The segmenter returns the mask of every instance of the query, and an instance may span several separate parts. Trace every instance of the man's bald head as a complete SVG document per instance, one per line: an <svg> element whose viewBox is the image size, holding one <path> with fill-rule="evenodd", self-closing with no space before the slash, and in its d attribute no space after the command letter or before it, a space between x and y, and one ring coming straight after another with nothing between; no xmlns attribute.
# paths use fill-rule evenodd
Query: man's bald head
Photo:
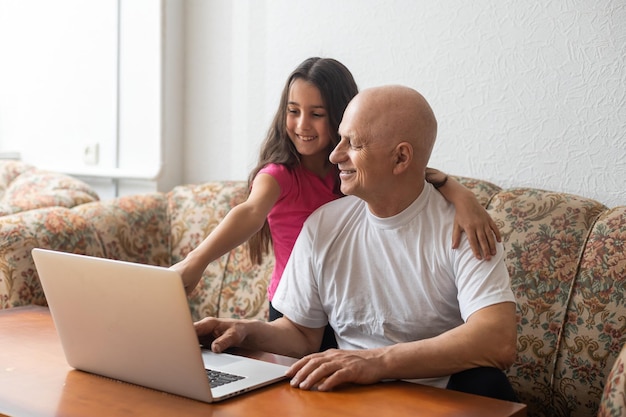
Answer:
<svg viewBox="0 0 626 417"><path fill-rule="evenodd" d="M367 89L356 95L346 109L339 127L340 141L328 158L340 169L341 190L344 194L357 196L367 202L371 212L381 217L387 217L398 213L408 206L423 190L425 171L435 140L437 129L437 122L429 105L422 95L410 88L395 85Z"/></svg>
<svg viewBox="0 0 626 417"><path fill-rule="evenodd" d="M437 122L434 114L429 104L421 94L412 88L398 85L391 85L364 89L350 102L344 116L351 112L361 126L369 130L373 138L388 140L392 146L402 142L409 142L414 148L416 161L422 169L426 167L435 142L437 131Z"/></svg>

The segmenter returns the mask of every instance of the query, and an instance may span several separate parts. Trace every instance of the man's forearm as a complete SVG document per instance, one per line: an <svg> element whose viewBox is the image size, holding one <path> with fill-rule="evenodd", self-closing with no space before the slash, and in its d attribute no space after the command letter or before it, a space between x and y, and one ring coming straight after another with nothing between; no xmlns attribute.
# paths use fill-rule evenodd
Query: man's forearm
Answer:
<svg viewBox="0 0 626 417"><path fill-rule="evenodd" d="M241 345L243 347L298 358L317 351L321 342L321 337L323 333L323 329L307 329L296 325L285 317L270 322L266 322L255 320L246 321L246 336Z"/></svg>
<svg viewBox="0 0 626 417"><path fill-rule="evenodd" d="M488 307L476 313L483 316L471 317L467 323L433 338L420 341L397 344L372 352L373 364L381 367L382 379L417 379L450 375L474 367L493 367L504 369L511 365L516 355L516 335L515 304L507 302Z"/></svg>

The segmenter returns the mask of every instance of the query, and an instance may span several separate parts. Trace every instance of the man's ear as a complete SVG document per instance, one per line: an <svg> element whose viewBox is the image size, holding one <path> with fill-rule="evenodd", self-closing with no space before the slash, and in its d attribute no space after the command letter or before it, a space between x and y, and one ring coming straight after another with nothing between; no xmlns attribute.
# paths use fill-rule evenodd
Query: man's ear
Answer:
<svg viewBox="0 0 626 417"><path fill-rule="evenodd" d="M413 158L413 147L407 142L400 142L396 147L394 151L394 174L399 174L403 172L408 169L410 165Z"/></svg>

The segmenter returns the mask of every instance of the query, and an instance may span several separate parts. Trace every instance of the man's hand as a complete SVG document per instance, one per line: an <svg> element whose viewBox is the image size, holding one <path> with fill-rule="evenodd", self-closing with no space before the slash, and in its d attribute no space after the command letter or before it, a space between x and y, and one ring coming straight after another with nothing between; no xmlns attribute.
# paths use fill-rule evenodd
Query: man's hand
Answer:
<svg viewBox="0 0 626 417"><path fill-rule="evenodd" d="M208 343L213 339L210 345L210 349L216 353L220 353L230 347L237 346L241 346L246 336L245 327L242 320L228 319L219 319L212 317L208 317L193 324L199 339L202 342Z"/></svg>
<svg viewBox="0 0 626 417"><path fill-rule="evenodd" d="M329 391L338 386L345 383L370 384L375 383L381 380L379 371L380 362L372 350L352 351L331 349L326 351L309 355L296 362L289 370L286 375L291 378L291 386L307 390Z"/></svg>

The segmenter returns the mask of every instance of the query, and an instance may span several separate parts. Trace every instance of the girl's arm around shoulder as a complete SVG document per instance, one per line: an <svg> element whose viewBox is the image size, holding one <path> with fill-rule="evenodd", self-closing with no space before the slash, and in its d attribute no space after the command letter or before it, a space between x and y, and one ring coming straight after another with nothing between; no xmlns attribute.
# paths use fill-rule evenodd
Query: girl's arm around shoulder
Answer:
<svg viewBox="0 0 626 417"><path fill-rule="evenodd" d="M475 258L488 260L497 253L496 241L501 242L501 234L495 223L486 210L478 201L473 193L453 178L438 170L431 168L426 168L426 180L430 183L450 202L455 206L456 211L453 235L453 248L459 247L462 231L466 233Z"/></svg>

